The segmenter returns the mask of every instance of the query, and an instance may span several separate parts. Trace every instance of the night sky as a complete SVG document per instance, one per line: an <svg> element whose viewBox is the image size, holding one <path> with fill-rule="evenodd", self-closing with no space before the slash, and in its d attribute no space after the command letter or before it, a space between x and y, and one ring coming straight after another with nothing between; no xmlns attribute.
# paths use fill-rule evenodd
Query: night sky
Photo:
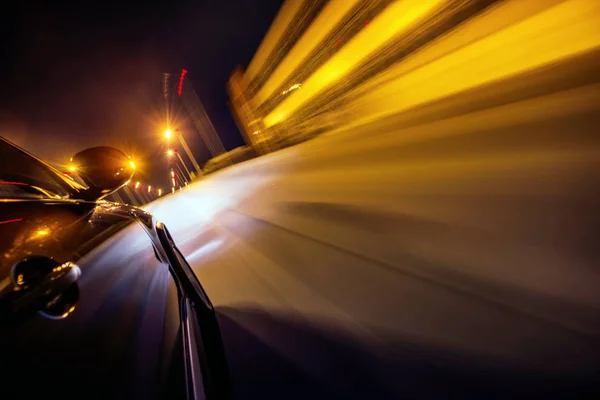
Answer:
<svg viewBox="0 0 600 400"><path fill-rule="evenodd" d="M226 81L236 65L247 65L269 27L283 0L214 0L213 1L115 2L90 1L47 4L28 2L15 2L12 9L3 9L0 30L3 42L0 70L2 89L0 113L0 134L53 164L66 163L69 157L79 150L98 145L111 145L126 151L140 162L139 178L156 185L165 181L164 143L159 131L165 116L161 85L161 73L170 71L176 78L181 68L186 68L193 84L226 148L231 149L244 144L227 106ZM199 159L205 161L208 157L196 132L190 132L187 139Z"/></svg>

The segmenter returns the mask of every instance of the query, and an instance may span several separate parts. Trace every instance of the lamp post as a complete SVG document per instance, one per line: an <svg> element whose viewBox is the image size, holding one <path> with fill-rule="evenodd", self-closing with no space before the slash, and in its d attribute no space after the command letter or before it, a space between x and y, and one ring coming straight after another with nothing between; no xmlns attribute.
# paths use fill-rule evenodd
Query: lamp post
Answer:
<svg viewBox="0 0 600 400"><path fill-rule="evenodd" d="M185 174L184 174L182 169L181 168L178 164L176 164L177 168L179 171L179 178L182 182L186 183L189 182L188 178L186 178Z"/></svg>
<svg viewBox="0 0 600 400"><path fill-rule="evenodd" d="M165 136L168 142L174 136L176 136L191 162L194 167L196 174L199 176L203 175L200 167L198 164L185 140L181 134L179 134L177 128L175 132L169 128L165 130Z"/></svg>
<svg viewBox="0 0 600 400"><path fill-rule="evenodd" d="M172 186L172 191L174 194L175 190L176 182L175 175L175 171L172 169L170 169L170 174Z"/></svg>
<svg viewBox="0 0 600 400"><path fill-rule="evenodd" d="M178 158L181 164L185 170L189 178L190 183L192 179L192 176L190 172L182 158L179 153L175 150L170 149L167 151L167 155L170 157L174 156L175 154Z"/></svg>

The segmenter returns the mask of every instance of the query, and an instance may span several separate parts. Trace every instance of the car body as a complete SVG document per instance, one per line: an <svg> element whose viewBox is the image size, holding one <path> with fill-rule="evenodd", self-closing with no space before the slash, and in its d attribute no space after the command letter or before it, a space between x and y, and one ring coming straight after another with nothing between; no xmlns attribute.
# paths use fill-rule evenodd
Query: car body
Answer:
<svg viewBox="0 0 600 400"><path fill-rule="evenodd" d="M0 138L0 255L0 335L2 343L3 396L74 398L230 398L229 378L219 329L212 304L164 225L137 207L100 200L116 188L84 187L5 139ZM118 181L117 189L128 182L130 174ZM108 171L119 175L123 168Z"/></svg>

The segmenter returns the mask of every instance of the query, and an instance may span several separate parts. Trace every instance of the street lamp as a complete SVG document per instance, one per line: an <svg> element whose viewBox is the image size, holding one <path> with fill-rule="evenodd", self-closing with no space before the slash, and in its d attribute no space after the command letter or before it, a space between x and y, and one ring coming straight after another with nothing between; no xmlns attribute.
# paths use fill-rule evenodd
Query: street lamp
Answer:
<svg viewBox="0 0 600 400"><path fill-rule="evenodd" d="M177 164L176 164L178 171L179 169L180 176L180 180L184 182L187 182L188 180L183 172L183 171L179 165Z"/></svg>
<svg viewBox="0 0 600 400"><path fill-rule="evenodd" d="M168 149L167 154L170 157L176 154L179 160L179 161L185 170L188 176L190 181L192 180L192 176L187 166L183 160L181 156L177 150ZM178 164L178 168L181 170L181 168ZM183 175L183 171L180 172L182 172Z"/></svg>
<svg viewBox="0 0 600 400"><path fill-rule="evenodd" d="M185 140L182 134L180 133L178 127L174 132L169 128L167 128L164 133L167 141L171 141L170 140L173 135L177 139L178 139L192 164L194 168L197 175L202 175L202 171Z"/></svg>

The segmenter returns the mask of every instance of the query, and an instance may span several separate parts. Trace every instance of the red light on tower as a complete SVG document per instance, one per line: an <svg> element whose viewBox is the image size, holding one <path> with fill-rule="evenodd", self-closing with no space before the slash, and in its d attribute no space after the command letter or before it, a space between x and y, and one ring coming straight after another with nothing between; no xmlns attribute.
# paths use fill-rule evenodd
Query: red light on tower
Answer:
<svg viewBox="0 0 600 400"><path fill-rule="evenodd" d="M188 71L186 69L182 69L180 76L179 84L178 89L178 96L181 96L182 94L182 89L184 78Z"/></svg>

